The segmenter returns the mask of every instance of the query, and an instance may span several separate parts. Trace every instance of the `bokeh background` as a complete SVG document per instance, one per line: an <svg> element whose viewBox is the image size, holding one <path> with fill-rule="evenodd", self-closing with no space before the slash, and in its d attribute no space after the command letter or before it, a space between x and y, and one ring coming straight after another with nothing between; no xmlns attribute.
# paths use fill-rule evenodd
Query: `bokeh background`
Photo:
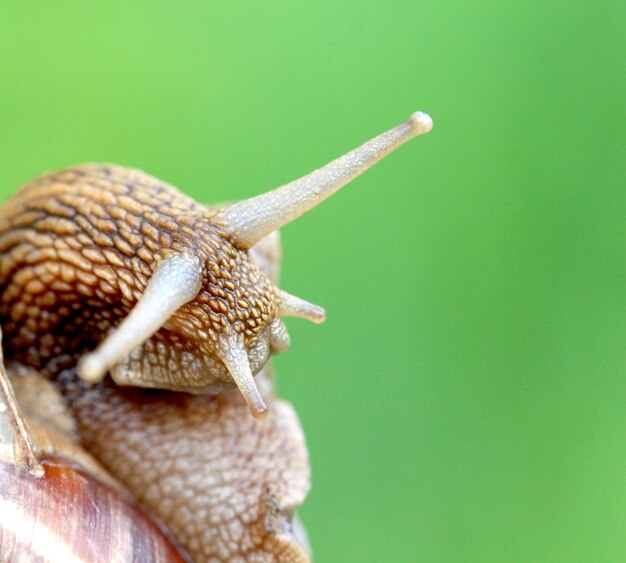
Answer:
<svg viewBox="0 0 626 563"><path fill-rule="evenodd" d="M435 119L434 131L409 143L326 204L284 229L284 289L326 306L329 318L322 327L291 319L292 350L276 360L281 394L295 404L308 436L315 486L301 511L319 561L476 561L624 561L626 550L626 361L624 115L623 1L468 1L318 2L3 2L0 6L0 195L4 198L40 172L92 160L137 166L172 183L201 201L214 202L248 197L299 177L422 109Z"/></svg>

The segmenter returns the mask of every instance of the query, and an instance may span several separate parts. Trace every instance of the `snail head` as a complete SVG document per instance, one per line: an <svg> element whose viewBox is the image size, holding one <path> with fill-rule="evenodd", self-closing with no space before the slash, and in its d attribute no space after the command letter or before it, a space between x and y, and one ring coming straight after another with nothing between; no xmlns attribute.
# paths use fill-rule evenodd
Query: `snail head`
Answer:
<svg viewBox="0 0 626 563"><path fill-rule="evenodd" d="M98 382L109 371L118 384L171 389L196 393L205 392L216 393L235 385L239 388L255 417L261 417L268 411L253 377L264 365L272 353L282 352L289 347L289 338L282 318L292 316L304 318L317 323L324 321L324 309L279 289L271 258L278 253L276 231L320 203L406 141L431 129L432 121L428 115L418 111L406 122L391 129L336 160L304 177L264 194L214 210L203 208L179 230L175 224L171 227L173 243L155 259L152 274L129 313L119 325L113 329L95 350L84 355L78 363L78 375L87 382Z"/></svg>

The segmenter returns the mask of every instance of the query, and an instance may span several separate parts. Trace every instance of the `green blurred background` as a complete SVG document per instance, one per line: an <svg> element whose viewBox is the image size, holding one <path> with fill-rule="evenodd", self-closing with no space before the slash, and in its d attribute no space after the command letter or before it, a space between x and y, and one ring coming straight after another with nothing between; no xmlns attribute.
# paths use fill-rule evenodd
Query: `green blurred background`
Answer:
<svg viewBox="0 0 626 563"><path fill-rule="evenodd" d="M625 280L624 75L624 2L405 1L400 2L147 2L7 2L0 5L0 188L3 199L40 172L88 161L107 161L139 167L174 184L200 201L215 202L251 196L303 175L421 109L434 116L434 132L411 142L321 207L285 229L283 289L327 306L328 321L321 326L289 320L293 349L276 360L281 394L296 405L308 438L314 473L313 490L302 510L318 561L477 561L626 561Z"/></svg>

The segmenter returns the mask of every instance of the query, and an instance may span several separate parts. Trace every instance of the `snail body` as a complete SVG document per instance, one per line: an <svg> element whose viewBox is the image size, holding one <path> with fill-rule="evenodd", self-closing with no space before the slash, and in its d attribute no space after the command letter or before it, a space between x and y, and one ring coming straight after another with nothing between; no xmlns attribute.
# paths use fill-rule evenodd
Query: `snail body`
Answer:
<svg viewBox="0 0 626 563"><path fill-rule="evenodd" d="M261 196L216 209L200 205L170 186L139 171L111 165L87 165L44 176L23 188L0 209L0 325L4 334L4 350L11 377L17 380L23 365L55 383L77 427L77 438L115 479L127 487L140 504L164 523L195 561L247 559L254 560L307 561L310 555L292 513L306 495L309 485L308 455L298 420L290 406L274 397L272 379L266 364L271 354L285 351L290 343L282 317L297 316L321 323L324 310L277 288L279 250L275 231L321 202L405 141L431 129L431 118L419 112L403 123L313 173ZM20 405L7 393L4 399L14 442L22 445L12 463L32 471L41 465L28 428L20 426Z"/></svg>

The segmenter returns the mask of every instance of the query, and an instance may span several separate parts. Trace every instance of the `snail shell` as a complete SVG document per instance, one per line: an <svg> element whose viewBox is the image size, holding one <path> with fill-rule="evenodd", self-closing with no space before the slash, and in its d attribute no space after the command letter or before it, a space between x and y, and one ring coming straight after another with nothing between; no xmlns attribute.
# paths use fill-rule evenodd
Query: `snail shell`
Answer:
<svg viewBox="0 0 626 563"><path fill-rule="evenodd" d="M190 560L165 527L139 507L135 498L77 443L76 425L59 393L50 382L30 369L13 366L14 376L10 385L0 355L0 456L0 560L10 562L34 561L103 563L108 562L181 562Z"/></svg>
<svg viewBox="0 0 626 563"><path fill-rule="evenodd" d="M64 458L44 457L40 460L44 472L42 477L36 477L11 464L0 463L0 558L4 561L41 561L75 562L79 561L98 562L181 562L186 560L170 540L136 504L132 497L104 484L79 467L74 466Z"/></svg>

